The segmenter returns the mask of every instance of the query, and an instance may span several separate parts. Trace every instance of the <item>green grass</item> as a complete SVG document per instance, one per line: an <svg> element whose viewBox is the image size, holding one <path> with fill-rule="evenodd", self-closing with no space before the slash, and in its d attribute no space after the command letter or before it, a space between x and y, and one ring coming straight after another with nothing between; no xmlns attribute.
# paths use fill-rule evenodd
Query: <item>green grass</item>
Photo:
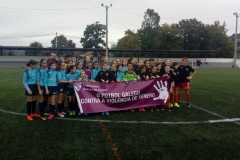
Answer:
<svg viewBox="0 0 240 160"><path fill-rule="evenodd" d="M107 132L99 122L94 123L90 122L70 121L57 120L49 122L38 121L28 122L23 117L5 114L0 112L0 160L7 160L19 159L28 160L51 160L55 159L62 160L103 160L107 159L112 160L117 159L115 154L112 150L113 143L118 148L117 153L121 159L136 160L134 159L147 160L159 159L166 160L173 160L178 159L183 160L240 160L240 149L240 126L233 123L186 125L173 125L169 126L165 125L127 124L115 124L109 123L105 124ZM235 118L240 117L240 107L239 103L240 93L240 71L229 69L200 69L196 75L193 81L192 95L194 104L220 114L229 118ZM24 93L21 80L22 70L12 69L0 69L0 108L16 112L25 112L24 101ZM132 113L128 112L116 113L112 113L110 117L106 118L100 116L88 117L92 119L130 120L173 121L199 121L219 118L199 110L192 108L190 109L183 108L173 112L160 112Z"/></svg>

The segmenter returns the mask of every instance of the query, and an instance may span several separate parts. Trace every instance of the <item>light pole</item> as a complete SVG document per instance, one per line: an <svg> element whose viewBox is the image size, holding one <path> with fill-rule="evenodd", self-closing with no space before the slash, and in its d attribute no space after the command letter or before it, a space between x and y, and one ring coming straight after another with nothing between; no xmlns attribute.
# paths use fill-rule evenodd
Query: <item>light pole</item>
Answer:
<svg viewBox="0 0 240 160"><path fill-rule="evenodd" d="M56 32L55 42L56 54L58 54L58 33Z"/></svg>
<svg viewBox="0 0 240 160"><path fill-rule="evenodd" d="M108 39L108 12L110 7L112 7L112 4L108 5L106 5L103 3L100 5L106 9L106 60L108 63L109 54Z"/></svg>
<svg viewBox="0 0 240 160"><path fill-rule="evenodd" d="M58 40L58 33L56 32L55 47L58 48L58 44L57 46Z"/></svg>
<svg viewBox="0 0 240 160"><path fill-rule="evenodd" d="M239 13L235 12L233 14L236 18L236 23L235 38L235 42L234 55L233 60L234 58L233 63L233 67L236 68L237 66L237 59L238 45L238 19L240 15Z"/></svg>

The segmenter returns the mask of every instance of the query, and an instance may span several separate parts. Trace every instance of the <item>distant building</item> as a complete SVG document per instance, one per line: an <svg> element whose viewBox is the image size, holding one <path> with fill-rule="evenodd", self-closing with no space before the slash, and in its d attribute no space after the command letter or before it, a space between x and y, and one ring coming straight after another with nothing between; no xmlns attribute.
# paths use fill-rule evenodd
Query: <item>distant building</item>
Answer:
<svg viewBox="0 0 240 160"><path fill-rule="evenodd" d="M25 56L26 52L27 51L21 50L2 50L0 54L2 56Z"/></svg>

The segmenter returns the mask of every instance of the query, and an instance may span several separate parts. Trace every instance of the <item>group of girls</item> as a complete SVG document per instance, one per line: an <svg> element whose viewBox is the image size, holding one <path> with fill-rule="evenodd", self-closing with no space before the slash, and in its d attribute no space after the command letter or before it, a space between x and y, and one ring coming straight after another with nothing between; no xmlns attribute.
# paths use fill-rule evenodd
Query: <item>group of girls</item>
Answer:
<svg viewBox="0 0 240 160"><path fill-rule="evenodd" d="M23 80L26 97L26 108L27 114L26 119L30 121L34 120L35 118L39 118L43 120L52 120L57 116L62 118L66 116L71 116L75 117L80 115L75 95L75 92L72 84L75 82L80 80L85 81L96 81L104 83L138 80L147 80L164 76L168 77L171 82L170 89L170 97L166 106L162 106L162 110L163 108L170 110L174 107L180 107L179 103L180 101L180 91L183 90L185 95L185 99L187 106L190 106L190 81L194 72L194 69L188 65L188 58L183 58L179 64L169 60L161 61L147 60L138 62L134 59L119 59L113 60L110 64L104 62L100 64L89 59L88 59L82 63L78 62L74 62L71 58L68 57L63 60L52 59L42 59L38 68L38 61L31 60L27 63L24 71ZM140 108L139 112L145 112L145 108ZM101 114L104 115L109 115L108 111ZM153 111L154 107L152 107L151 111ZM160 108L156 107L157 111Z"/></svg>
<svg viewBox="0 0 240 160"><path fill-rule="evenodd" d="M75 100L75 96L74 90L72 85L75 81L80 80L81 76L80 70L77 70L75 65L67 67L66 63L55 63L55 62L48 64L46 59L42 59L40 62L40 68L38 68L38 64L36 61L32 60L29 61L26 66L23 77L23 81L25 90L27 104L26 105L27 114L26 118L31 121L35 118L40 118L43 120L52 120L57 116L61 117L65 117L66 113L66 110L64 106L66 97L67 95L67 99L69 108L68 113L71 117L78 113L78 108ZM37 108L37 103L38 105L38 111Z"/></svg>

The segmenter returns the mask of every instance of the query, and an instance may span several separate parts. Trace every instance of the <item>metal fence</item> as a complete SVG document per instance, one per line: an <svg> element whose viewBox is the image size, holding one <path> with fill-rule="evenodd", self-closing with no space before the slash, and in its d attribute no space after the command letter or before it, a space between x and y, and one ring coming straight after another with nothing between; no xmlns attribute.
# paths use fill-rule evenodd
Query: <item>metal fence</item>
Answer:
<svg viewBox="0 0 240 160"><path fill-rule="evenodd" d="M217 56L217 51L215 50L150 50L130 49L110 49L109 52L109 57L112 58L116 57L143 58L179 58L183 57L196 58L216 58ZM0 46L0 55L3 56L26 56L24 55L31 56L46 56L50 53L53 52L61 56L71 55L76 56L83 56L87 54L91 54L95 56L100 58L105 56L105 49L95 49L73 48L32 48L28 47L10 46Z"/></svg>

